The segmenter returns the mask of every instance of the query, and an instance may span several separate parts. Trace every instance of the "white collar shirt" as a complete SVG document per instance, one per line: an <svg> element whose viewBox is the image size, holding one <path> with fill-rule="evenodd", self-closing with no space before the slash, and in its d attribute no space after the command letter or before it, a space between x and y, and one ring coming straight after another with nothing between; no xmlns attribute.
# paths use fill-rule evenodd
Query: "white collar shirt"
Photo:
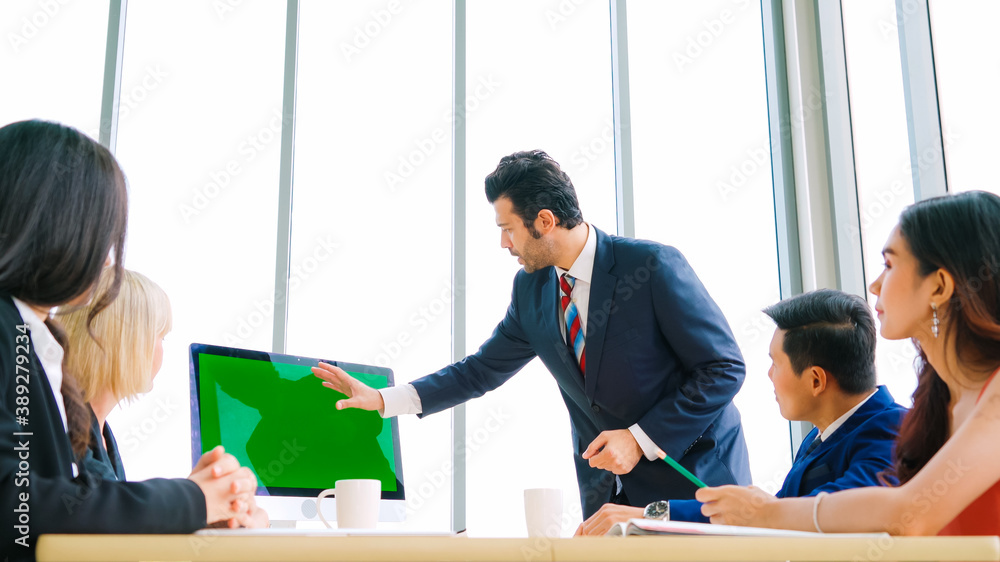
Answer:
<svg viewBox="0 0 1000 562"><path fill-rule="evenodd" d="M12 299L24 322L28 325L34 353L41 363L53 393L53 397L57 405L63 425L64 432L68 427L67 416L61 389L63 377L62 364L64 351L46 325L29 305L17 299Z"/></svg>
<svg viewBox="0 0 1000 562"><path fill-rule="evenodd" d="M580 328L586 337L587 320L588 316L591 284L596 254L597 237L592 226L587 224L588 232L585 244L580 254L568 271L555 266L557 280L565 273L574 278L575 282L571 292L571 300L576 306L580 322ZM565 316L559 307L559 321L560 331L565 341L566 333ZM558 294L562 296L561 288L557 288Z"/></svg>
<svg viewBox="0 0 1000 562"><path fill-rule="evenodd" d="M819 438L823 441L825 441L840 427L878 391L876 388L876 391L872 393L829 425L822 433Z"/></svg>

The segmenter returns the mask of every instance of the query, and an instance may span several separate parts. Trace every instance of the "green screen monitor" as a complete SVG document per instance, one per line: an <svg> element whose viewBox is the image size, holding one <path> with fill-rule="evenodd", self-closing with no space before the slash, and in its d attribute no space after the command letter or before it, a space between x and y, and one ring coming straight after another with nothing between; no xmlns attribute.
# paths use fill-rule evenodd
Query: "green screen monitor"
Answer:
<svg viewBox="0 0 1000 562"><path fill-rule="evenodd" d="M270 519L295 521L316 519L315 497L341 479L375 479L381 481L380 521L402 521L405 515L405 499L400 454L398 423L395 418L384 419L376 412L354 409L336 410L335 403L345 395L321 385L322 381L309 370L318 364L319 359L195 343L190 346L192 454L194 464L206 452L221 444L245 466L252 469L258 479L257 502L268 511ZM392 371L386 368L327 360L322 361L339 367L373 388L385 388L394 384ZM327 500L322 508L329 521L335 518L335 501Z"/></svg>

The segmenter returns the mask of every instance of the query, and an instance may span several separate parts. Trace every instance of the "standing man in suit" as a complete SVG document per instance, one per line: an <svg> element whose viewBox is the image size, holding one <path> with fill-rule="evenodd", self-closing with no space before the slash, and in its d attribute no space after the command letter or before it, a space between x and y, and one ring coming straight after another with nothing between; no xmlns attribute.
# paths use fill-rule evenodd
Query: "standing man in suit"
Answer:
<svg viewBox="0 0 1000 562"><path fill-rule="evenodd" d="M863 298L832 290L820 290L787 299L763 310L777 325L769 350L772 365L769 371L781 415L789 420L810 422L816 426L804 439L777 497L799 497L859 487L881 485L880 473L893 467L892 451L899 425L906 409L895 403L885 386L876 387L875 358L876 333L874 319ZM701 512L701 501L687 499L654 502L645 509L607 504L580 526L577 533L591 535L605 534L615 523L643 517L677 521L710 522ZM888 475L885 482L894 485L896 480Z"/></svg>
<svg viewBox="0 0 1000 562"><path fill-rule="evenodd" d="M748 456L738 412L732 401L745 379L745 365L727 321L679 250L653 242L611 236L584 222L572 182L551 157L538 150L507 155L486 179L486 197L495 209L501 244L524 266L515 277L510 307L495 331L476 353L433 374L395 388L373 390L331 365L322 364L313 370L328 386L348 396L335 406L376 410L387 417L411 412L422 416L445 410L499 387L537 355L555 377L570 415L578 481L585 518L607 501L639 506L664 497L693 498L696 487L655 456L662 449L710 485L750 483Z"/></svg>

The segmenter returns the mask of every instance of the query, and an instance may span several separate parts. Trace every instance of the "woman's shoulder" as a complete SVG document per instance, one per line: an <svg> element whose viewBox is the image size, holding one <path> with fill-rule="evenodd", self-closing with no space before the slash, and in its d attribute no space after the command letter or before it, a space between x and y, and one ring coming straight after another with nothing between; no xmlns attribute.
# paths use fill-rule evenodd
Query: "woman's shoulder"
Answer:
<svg viewBox="0 0 1000 562"><path fill-rule="evenodd" d="M24 325L24 321L21 317L12 297L8 294L0 292L0 333L17 332L17 327Z"/></svg>
<svg viewBox="0 0 1000 562"><path fill-rule="evenodd" d="M26 338L18 336L28 336L28 330L13 301L8 295L0 293L0 380L4 390L10 386L7 382L14 380L15 368L15 358L13 354L17 352L18 344L24 342Z"/></svg>

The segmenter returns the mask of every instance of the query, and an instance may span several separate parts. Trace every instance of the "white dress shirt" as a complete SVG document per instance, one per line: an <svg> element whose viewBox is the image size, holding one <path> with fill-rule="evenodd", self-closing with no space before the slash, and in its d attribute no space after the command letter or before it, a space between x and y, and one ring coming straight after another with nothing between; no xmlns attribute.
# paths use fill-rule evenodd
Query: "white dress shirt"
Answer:
<svg viewBox="0 0 1000 562"><path fill-rule="evenodd" d="M66 411L61 389L63 376L62 365L64 351L44 323L30 306L16 298L12 299L23 320L30 330L30 336L33 350L41 363L53 393L63 424L64 431L67 431L68 425ZM29 375L37 375L35 372Z"/></svg>
<svg viewBox="0 0 1000 562"><path fill-rule="evenodd" d="M820 434L821 441L825 441L855 413L862 406L873 396L877 393L878 388L864 399L833 422Z"/></svg>
<svg viewBox="0 0 1000 562"><path fill-rule="evenodd" d="M576 279L570 297L576 305L581 324L581 329L585 335L588 314L591 283L597 244L596 235L592 227L585 223L588 229L587 239L580 254L567 273ZM384 410L379 412L383 417L391 417L406 414L418 414L423 411L419 395L411 383L398 386L379 389L385 404ZM629 429L648 460L657 460L658 448L637 424L633 424ZM566 338L565 319L561 312L558 323L564 342ZM557 277L568 271L555 266ZM557 284L558 293L557 298L562 296Z"/></svg>

